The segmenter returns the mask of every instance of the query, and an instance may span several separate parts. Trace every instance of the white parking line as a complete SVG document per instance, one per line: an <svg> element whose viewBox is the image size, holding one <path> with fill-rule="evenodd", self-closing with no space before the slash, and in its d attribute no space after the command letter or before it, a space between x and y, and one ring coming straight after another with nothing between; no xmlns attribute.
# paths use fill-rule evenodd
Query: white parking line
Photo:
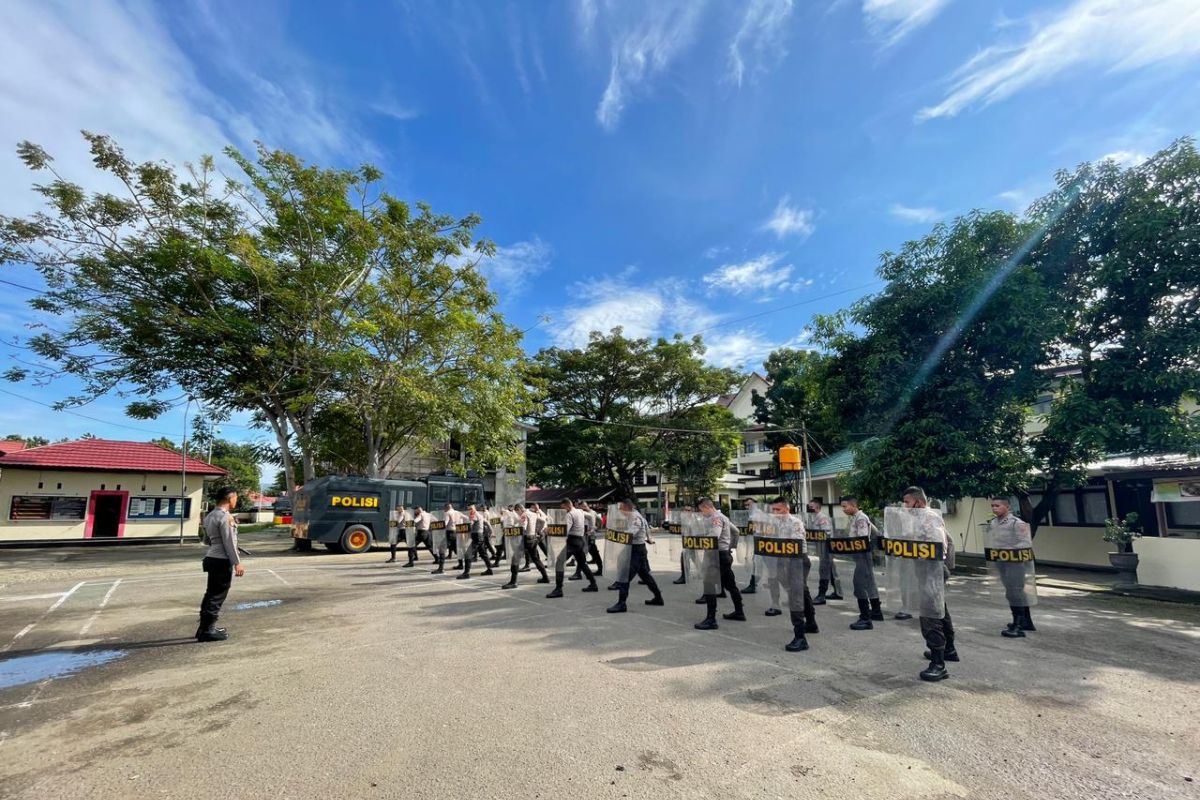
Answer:
<svg viewBox="0 0 1200 800"><path fill-rule="evenodd" d="M14 596L0 597L0 602L15 602L31 600L49 599L61 597L63 592L52 593L33 595Z"/></svg>
<svg viewBox="0 0 1200 800"><path fill-rule="evenodd" d="M274 570L268 568L267 571L271 573L275 577L279 580L286 585L291 586L292 584L288 581L282 577Z"/></svg>
<svg viewBox="0 0 1200 800"><path fill-rule="evenodd" d="M81 629L79 635L81 638L88 632L110 600L118 586L123 580L118 578L107 591L96 610Z"/></svg>
<svg viewBox="0 0 1200 800"><path fill-rule="evenodd" d="M64 602L80 588L86 584L86 580L78 583L68 591L64 592L54 604L53 604L33 622L26 626L14 636L12 640L2 648L0 648L0 653L7 652L21 639L31 631L43 620L51 613L61 606Z"/></svg>

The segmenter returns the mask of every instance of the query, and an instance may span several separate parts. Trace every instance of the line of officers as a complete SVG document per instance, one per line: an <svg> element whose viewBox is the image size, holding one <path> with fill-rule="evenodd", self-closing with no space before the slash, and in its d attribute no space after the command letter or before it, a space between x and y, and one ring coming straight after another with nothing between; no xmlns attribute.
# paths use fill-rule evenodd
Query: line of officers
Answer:
<svg viewBox="0 0 1200 800"><path fill-rule="evenodd" d="M896 602L895 620L918 618L929 664L919 675L923 681L939 681L949 677L945 662L959 662L953 623L945 598L945 586L954 566L954 546L938 510L930 508L924 490L914 486L904 490L901 504L884 509L884 529L880 531L852 496L840 498L849 525L837 530L817 502L808 504L806 520L792 513L788 500L777 498L763 508L753 500L727 516L707 497L693 507L670 511L666 525L673 560L678 560L682 572L674 584L699 583L706 613L695 629L717 630L718 600L731 599L734 609L721 617L729 621L746 621L743 596L765 590L771 598L765 616L781 616L786 604L793 636L784 649L795 653L809 649L808 635L819 633L815 607L843 599L837 561L852 570L851 584L859 615L850 630L867 631L884 619L879 587ZM399 507L392 512L391 563L402 541L409 554L404 567L415 567L422 544L434 558L433 574L443 574L448 556L458 557L459 580L470 578L473 565L482 560L486 577L507 557L511 576L502 589L516 588L519 574L536 568L541 584L550 584L547 564L554 567L554 587L546 598L561 598L567 570L575 568L570 580L587 580L583 592L599 592L597 581L607 567L619 600L606 610L610 613L626 613L630 587L635 579L652 593L646 604L660 607L665 603L648 561L651 529L632 497L609 507L604 516L586 504L563 500L559 509L542 510L538 505L456 510L449 504L439 512ZM1009 606L1013 620L1000 634L1007 638L1022 638L1035 629L1029 608L1036 604L1036 574L1029 526L1012 514L1009 499L995 498L984 539L990 592ZM810 595L809 579L813 558L818 558L818 593ZM603 534L604 556L597 544Z"/></svg>

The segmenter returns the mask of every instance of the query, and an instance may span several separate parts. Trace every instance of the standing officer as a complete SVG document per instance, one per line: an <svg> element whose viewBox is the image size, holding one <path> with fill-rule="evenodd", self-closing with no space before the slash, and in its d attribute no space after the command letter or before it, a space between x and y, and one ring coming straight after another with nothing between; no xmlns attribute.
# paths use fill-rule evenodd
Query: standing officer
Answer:
<svg viewBox="0 0 1200 800"><path fill-rule="evenodd" d="M469 505L467 515L470 528L469 534L470 542L463 556L464 569L455 579L468 579L470 575L472 562L482 555L486 569L482 576L490 576L494 574L486 553L487 543L487 534L486 523L483 515L479 513L474 505Z"/></svg>
<svg viewBox="0 0 1200 800"><path fill-rule="evenodd" d="M880 621L884 620L875 577L872 553L869 548L866 552L854 554L853 590L859 607L859 620L849 626L853 630L873 630L872 620ZM870 538L873 527L866 513L860 510L857 498L850 496L841 497L841 504L843 511L850 520L849 538Z"/></svg>
<svg viewBox="0 0 1200 800"><path fill-rule="evenodd" d="M1025 638L1026 631L1036 631L1029 608L1036 599L1036 576L1034 563L1032 559L1032 539L1029 525L1011 513L1011 502L1006 496L991 499L991 509L995 517L990 521L985 535L989 569L999 579L1012 615L1012 621L1000 634L1006 638ZM1001 554L1018 555L1013 561L1003 561L992 557Z"/></svg>
<svg viewBox="0 0 1200 800"><path fill-rule="evenodd" d="M451 502L446 502L443 514L446 526L447 548L448 553L457 557L456 569L462 569L464 552L459 552L457 526L467 523L465 515L455 509Z"/></svg>
<svg viewBox="0 0 1200 800"><path fill-rule="evenodd" d="M728 517L716 509L714 502L709 498L702 498L698 504L699 510L705 521L706 535L716 536L719 577L722 592L728 592L734 604L734 612L722 614L725 620L745 621L742 596L737 586L732 567L732 548L734 544L734 527ZM718 595L705 593L704 599L707 610L706 619L693 627L702 630L718 629L715 617Z"/></svg>
<svg viewBox="0 0 1200 800"><path fill-rule="evenodd" d="M836 566L829 549L828 539L833 529L831 518L823 511L822 504L814 500L808 503L806 507L811 517L809 541L818 545L814 548L820 559L818 595L813 600L814 605L823 605L828 600L843 600L840 590L840 580L837 574ZM833 592L827 595L827 590L832 584Z"/></svg>
<svg viewBox="0 0 1200 800"><path fill-rule="evenodd" d="M631 552L627 580L618 583L619 597L617 603L607 609L607 613L623 613L627 611L626 603L632 581L636 578L641 580L652 592L653 597L645 601L646 605L657 606L664 606L664 600L649 565L647 545L649 537L649 524L638 509L636 499L628 496L620 505L621 511L630 518Z"/></svg>
<svg viewBox="0 0 1200 800"><path fill-rule="evenodd" d="M594 575L600 578L603 574L603 561L597 545L597 532L600 522L600 515L588 505L587 501L581 501L580 510L584 513L586 528L585 535L588 553L592 563L595 567ZM571 580L581 580L581 571L578 564L576 564L576 571Z"/></svg>
<svg viewBox="0 0 1200 800"><path fill-rule="evenodd" d="M811 560L808 554L805 528L801 520L792 515L789 501L781 496L771 501L769 518L760 523L764 537L771 537L777 540L776 544L787 543L798 543L800 555L796 557L773 557L768 579L773 605L779 605L779 590L782 585L788 593L788 604L794 639L784 647L788 652L798 652L809 649L806 633L819 633L813 601L807 583L811 567Z"/></svg>
<svg viewBox="0 0 1200 800"><path fill-rule="evenodd" d="M586 592L595 592L599 591L593 575L587 563L587 555L585 541L585 517L582 511L576 508L570 498L564 498L560 506L566 515L566 545L562 552L558 554L555 564L555 589L547 595L547 598L561 598L565 572L565 562L570 557L574 557L589 585L581 591Z"/></svg>
<svg viewBox="0 0 1200 800"><path fill-rule="evenodd" d="M423 540L432 557L436 557L433 551L429 530L429 526L432 521L432 515L420 506L415 506L413 514L413 521L415 532L413 546L408 549L408 562L401 567L410 568L414 566L417 560L417 549Z"/></svg>
<svg viewBox="0 0 1200 800"><path fill-rule="evenodd" d="M932 682L943 680L949 676L945 666L946 661L960 661L955 645L955 633L951 617L944 599L944 588L954 565L954 548L940 515L931 510L928 514L922 516L923 538L928 541L940 540L944 548L943 559L935 562L919 561L915 564L916 589L920 608L920 627L928 649L924 655L930 659L930 665L919 674L922 680ZM906 509L928 509L927 495L920 487L910 486L904 492L902 502Z"/></svg>
<svg viewBox="0 0 1200 800"><path fill-rule="evenodd" d="M545 540L545 530L548 520L548 515L540 507L538 503L532 504L532 511L537 518L536 527L537 541L539 547L544 555L548 556L548 545ZM526 571L530 568L527 564Z"/></svg>
<svg viewBox="0 0 1200 800"><path fill-rule="evenodd" d="M517 587L518 571L525 571L519 568L522 560L521 553L516 552L518 547L522 548L525 560L535 565L541 576L537 582L545 584L550 582L546 569L541 559L538 546L537 524L540 518L531 510L527 510L522 504L518 504L514 507L523 533L520 546L514 543L512 547L513 551L509 554L510 566L510 581L506 584L502 585L501 589L511 589Z"/></svg>
<svg viewBox="0 0 1200 800"><path fill-rule="evenodd" d="M206 515L203 523L210 545L202 561L202 567L207 576L207 583L200 607L200 619L195 638L201 642L221 641L229 638L226 629L215 627L232 582L233 576L242 577L245 571L238 550L237 524L230 510L236 505L238 497L234 488L226 487L218 490L216 497L216 507Z"/></svg>
<svg viewBox="0 0 1200 800"><path fill-rule="evenodd" d="M406 523L409 518L406 510L403 505L399 505L393 511L390 516L389 523L389 544L390 556L386 563L394 563L396 560L396 553L398 541L404 534Z"/></svg>
<svg viewBox="0 0 1200 800"><path fill-rule="evenodd" d="M753 498L747 498L745 502L745 507L748 521L747 530L743 534L752 540L755 520L758 510L757 501ZM756 571L752 571L748 585L741 590L743 595L756 593L756 588L758 575ZM751 564L754 563L755 555L750 555ZM753 543L751 540L751 553L753 553Z"/></svg>

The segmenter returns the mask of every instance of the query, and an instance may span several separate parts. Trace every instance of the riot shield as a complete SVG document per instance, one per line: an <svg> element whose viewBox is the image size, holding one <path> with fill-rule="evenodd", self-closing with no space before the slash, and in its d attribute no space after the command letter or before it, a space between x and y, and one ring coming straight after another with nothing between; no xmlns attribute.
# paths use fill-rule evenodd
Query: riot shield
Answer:
<svg viewBox="0 0 1200 800"><path fill-rule="evenodd" d="M444 557L448 554L448 533L446 529L445 514L441 511L431 512L432 519L429 530L430 542L430 547L434 555Z"/></svg>
<svg viewBox="0 0 1200 800"><path fill-rule="evenodd" d="M604 536L604 567L615 577L615 582L628 583L630 579L630 570L632 555L632 542L636 511L624 512L618 503L608 506Z"/></svg>
<svg viewBox="0 0 1200 800"><path fill-rule="evenodd" d="M871 560L871 541L868 527L866 531L855 530L852 519L845 528L835 529L831 532L827 541L827 547L833 557L853 562L864 559Z"/></svg>
<svg viewBox="0 0 1200 800"><path fill-rule="evenodd" d="M704 594L718 594L720 590L720 574L717 537L711 533L709 524L704 515L696 512L680 512L679 519L680 535L672 537L672 559L682 559L683 573L689 582L694 581L699 582Z"/></svg>
<svg viewBox="0 0 1200 800"><path fill-rule="evenodd" d="M747 583L752 579L760 575L764 567L755 556L755 547L754 540L756 532L756 523L757 511L752 515L749 510L731 510L729 517L732 524L739 528L740 532L737 546L733 554L734 558L733 565L735 576L739 583Z"/></svg>
<svg viewBox="0 0 1200 800"><path fill-rule="evenodd" d="M781 595L786 594L788 610L801 614L804 609L803 595L806 583L807 546L804 527L799 518L789 514L775 514L757 510L751 514L754 533L755 560L761 570L761 581L770 595L772 608L782 606Z"/></svg>
<svg viewBox="0 0 1200 800"><path fill-rule="evenodd" d="M460 520L454 526L453 534L456 538L457 550L457 557L461 559L465 558L469 550L471 543L471 521L464 515L460 515Z"/></svg>
<svg viewBox="0 0 1200 800"><path fill-rule="evenodd" d="M505 549L511 568L519 568L525 565L524 531L521 526L519 516L514 512L505 510L501 517L501 527Z"/></svg>
<svg viewBox="0 0 1200 800"><path fill-rule="evenodd" d="M389 545L396 545L401 535L403 519L402 511L393 508L389 513L388 540Z"/></svg>
<svg viewBox="0 0 1200 800"><path fill-rule="evenodd" d="M404 533L405 545L411 549L415 549L416 545L416 534L415 521L410 512L406 517L402 524Z"/></svg>
<svg viewBox="0 0 1200 800"><path fill-rule="evenodd" d="M567 512L562 509L551 509L546 512L547 516L544 534L547 547L547 555L549 564L556 564L558 556L562 553L566 546Z"/></svg>
<svg viewBox="0 0 1200 800"><path fill-rule="evenodd" d="M988 571L989 593L999 602L1011 607L1029 607L1037 605L1036 572L1030 526L1009 513L1003 522L994 518L988 523L985 535L985 555Z"/></svg>
<svg viewBox="0 0 1200 800"><path fill-rule="evenodd" d="M498 510L494 509L489 509L486 518L490 528L489 541L493 546L497 546L501 544L502 537L503 517L502 513Z"/></svg>
<svg viewBox="0 0 1200 800"><path fill-rule="evenodd" d="M926 508L906 508L893 506L885 508L883 548L886 557L904 562L896 565L896 578L897 590L907 609L924 617L941 619L945 614L945 574L946 534L943 520L937 510Z"/></svg>

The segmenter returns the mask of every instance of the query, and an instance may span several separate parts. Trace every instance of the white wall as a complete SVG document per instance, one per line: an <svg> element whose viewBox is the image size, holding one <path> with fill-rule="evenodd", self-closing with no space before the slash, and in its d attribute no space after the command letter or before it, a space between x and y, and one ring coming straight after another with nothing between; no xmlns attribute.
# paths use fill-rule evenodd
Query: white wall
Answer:
<svg viewBox="0 0 1200 800"><path fill-rule="evenodd" d="M1176 588L1200 592L1200 540L1168 537L1144 537L1134 542L1134 551L1139 555L1138 572L1138 582L1145 585Z"/></svg>

